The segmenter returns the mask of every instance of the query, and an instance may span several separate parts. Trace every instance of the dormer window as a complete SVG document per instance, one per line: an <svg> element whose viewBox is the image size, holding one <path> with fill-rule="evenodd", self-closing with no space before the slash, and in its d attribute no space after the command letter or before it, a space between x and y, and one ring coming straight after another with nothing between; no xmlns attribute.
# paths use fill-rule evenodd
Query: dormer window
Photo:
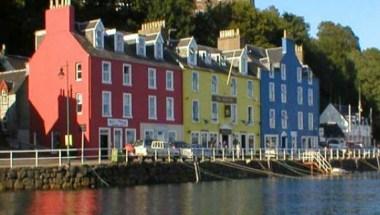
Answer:
<svg viewBox="0 0 380 215"><path fill-rule="evenodd" d="M104 34L102 30L103 29L97 29L95 32L95 47L98 48L103 48L104 46Z"/></svg>
<svg viewBox="0 0 380 215"><path fill-rule="evenodd" d="M158 59L163 59L163 43L161 42L157 42L155 45L155 58Z"/></svg>
<svg viewBox="0 0 380 215"><path fill-rule="evenodd" d="M139 36L137 40L136 49L137 55L145 57L145 41L143 37Z"/></svg>
<svg viewBox="0 0 380 215"><path fill-rule="evenodd" d="M195 49L192 47L190 47L189 52L189 63L193 65L195 64L195 60L196 54Z"/></svg>
<svg viewBox="0 0 380 215"><path fill-rule="evenodd" d="M124 52L124 44L123 35L119 33L115 34L115 51L118 52Z"/></svg>
<svg viewBox="0 0 380 215"><path fill-rule="evenodd" d="M247 74L247 60L243 57L241 57L240 62L240 73L243 74Z"/></svg>

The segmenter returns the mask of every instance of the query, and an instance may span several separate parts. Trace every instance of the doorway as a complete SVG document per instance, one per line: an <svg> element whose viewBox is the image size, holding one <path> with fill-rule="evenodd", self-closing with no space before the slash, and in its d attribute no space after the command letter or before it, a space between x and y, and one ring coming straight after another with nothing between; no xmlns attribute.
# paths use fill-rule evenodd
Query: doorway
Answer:
<svg viewBox="0 0 380 215"><path fill-rule="evenodd" d="M241 145L242 149L247 149L250 147L247 147L246 140L246 135L245 134L241 134Z"/></svg>
<svg viewBox="0 0 380 215"><path fill-rule="evenodd" d="M100 129L99 134L99 150L101 150L101 158L104 159L108 159L108 153L109 145L110 133L109 129Z"/></svg>
<svg viewBox="0 0 380 215"><path fill-rule="evenodd" d="M227 148L229 145L229 135L222 135L222 147Z"/></svg>

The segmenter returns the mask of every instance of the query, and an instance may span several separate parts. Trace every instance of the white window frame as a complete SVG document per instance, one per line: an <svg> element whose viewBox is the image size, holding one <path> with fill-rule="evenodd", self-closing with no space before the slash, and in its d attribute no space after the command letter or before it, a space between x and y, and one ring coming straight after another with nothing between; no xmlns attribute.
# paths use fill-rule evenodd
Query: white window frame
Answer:
<svg viewBox="0 0 380 215"><path fill-rule="evenodd" d="M136 140L136 129L130 128L126 128L125 131L125 143L129 143L133 144ZM133 142L128 142L128 132L132 132L133 134Z"/></svg>
<svg viewBox="0 0 380 215"><path fill-rule="evenodd" d="M311 70L308 70L308 84L311 85L312 85L312 84L313 80L312 82L313 78L313 74Z"/></svg>
<svg viewBox="0 0 380 215"><path fill-rule="evenodd" d="M302 105L303 103L303 88L299 86L298 88L297 86L297 101L298 105Z"/></svg>
<svg viewBox="0 0 380 215"><path fill-rule="evenodd" d="M302 82L302 68L301 67L297 67L297 82L300 83Z"/></svg>
<svg viewBox="0 0 380 215"><path fill-rule="evenodd" d="M196 131L192 131L190 135L190 142L189 140L190 144L195 144L200 145L200 132ZM197 135L198 136L197 141L197 143L193 143L192 139L193 141L193 134Z"/></svg>
<svg viewBox="0 0 380 215"><path fill-rule="evenodd" d="M308 113L308 127L311 132L314 128L314 124L313 122L314 118L313 120L314 116L313 118L313 113Z"/></svg>
<svg viewBox="0 0 380 215"><path fill-rule="evenodd" d="M170 133L173 133L174 135L174 141L173 142L177 140L177 131L175 130L168 130L167 135L167 141L170 142L169 136L170 138Z"/></svg>
<svg viewBox="0 0 380 215"><path fill-rule="evenodd" d="M254 123L254 109L252 105L249 105L247 108L247 125L253 125ZM248 116L251 116L251 120L249 119L250 117Z"/></svg>
<svg viewBox="0 0 380 215"><path fill-rule="evenodd" d="M122 70L123 76L123 85L126 86L132 86L132 68L131 64L123 64L123 72ZM128 71L129 71L127 75L125 72L125 68L129 68Z"/></svg>
<svg viewBox="0 0 380 215"><path fill-rule="evenodd" d="M287 129L288 127L288 118L287 111L283 110L281 112L281 123L282 129Z"/></svg>
<svg viewBox="0 0 380 215"><path fill-rule="evenodd" d="M237 96L238 92L237 91L237 83L238 85L237 80L236 78L232 78L231 81L231 96Z"/></svg>
<svg viewBox="0 0 380 215"><path fill-rule="evenodd" d="M101 29L96 29L94 32L94 39L95 39L94 43L96 48L98 48L103 49L104 47L104 31ZM100 34L100 35L98 34L99 32ZM99 39L101 40L98 40Z"/></svg>
<svg viewBox="0 0 380 215"><path fill-rule="evenodd" d="M132 118L133 114L131 113L133 113L132 104L132 94L130 93L123 93L123 118ZM131 111L128 113L126 113L126 106L130 106L129 110ZM126 96L129 97L129 104L126 103Z"/></svg>
<svg viewBox="0 0 380 215"><path fill-rule="evenodd" d="M105 84L112 84L112 66L111 62L107 61L102 61L102 83ZM109 71L105 71L104 69L104 65L108 65ZM109 80L107 80L105 79L107 72L108 74Z"/></svg>
<svg viewBox="0 0 380 215"><path fill-rule="evenodd" d="M298 128L299 130L303 130L303 126L304 128L303 123L303 112L298 112L297 117L298 124Z"/></svg>
<svg viewBox="0 0 380 215"><path fill-rule="evenodd" d="M163 43L159 41L157 41L154 46L154 53L155 59L161 60L162 58L163 60Z"/></svg>
<svg viewBox="0 0 380 215"><path fill-rule="evenodd" d="M254 84L252 80L248 80L247 83L247 95L249 98L253 98L254 96Z"/></svg>
<svg viewBox="0 0 380 215"><path fill-rule="evenodd" d="M281 79L285 81L286 79L286 65L282 63L281 66Z"/></svg>
<svg viewBox="0 0 380 215"><path fill-rule="evenodd" d="M199 123L200 121L200 105L199 100L195 99L196 100L192 100L192 107L191 105L192 109L192 122L195 123ZM194 103L197 103L198 110L196 114L197 114L196 118L197 117L195 121L194 111L194 107L193 109Z"/></svg>
<svg viewBox="0 0 380 215"><path fill-rule="evenodd" d="M175 120L174 105L174 98L172 97L166 97L166 120L170 121L174 121ZM171 108L171 114L169 113L170 111ZM168 105L172 104L171 105L171 106ZM170 102L171 100L171 104Z"/></svg>
<svg viewBox="0 0 380 215"><path fill-rule="evenodd" d="M308 91L308 104L309 106L313 106L314 105L313 102L314 104L313 99L313 89L309 88Z"/></svg>
<svg viewBox="0 0 380 215"><path fill-rule="evenodd" d="M193 93L194 92L198 92L199 90L199 72L193 71L192 72L192 79L191 84Z"/></svg>
<svg viewBox="0 0 380 215"><path fill-rule="evenodd" d="M217 95L218 93L218 77L216 75L212 75L211 80L211 91L212 95Z"/></svg>
<svg viewBox="0 0 380 215"><path fill-rule="evenodd" d="M83 97L82 93L76 93L76 111L78 115L82 115L83 113Z"/></svg>
<svg viewBox="0 0 380 215"><path fill-rule="evenodd" d="M102 117L112 117L112 92L108 91L102 91ZM105 113L105 108L104 110L105 104L106 101L104 99L105 95L109 94L107 95L109 95L109 99L108 103L109 107L109 113Z"/></svg>
<svg viewBox="0 0 380 215"><path fill-rule="evenodd" d="M269 78L274 79L274 71L275 70L271 69L269 71Z"/></svg>
<svg viewBox="0 0 380 215"><path fill-rule="evenodd" d="M269 109L269 128L274 129L276 126L276 122L275 124L276 119L274 118L276 118L275 109Z"/></svg>
<svg viewBox="0 0 380 215"><path fill-rule="evenodd" d="M166 73L166 90L170 91L174 91L174 72L170 70L167 70Z"/></svg>
<svg viewBox="0 0 380 215"><path fill-rule="evenodd" d="M216 123L218 122L219 108L219 106L217 102L211 102L211 122ZM214 111L214 105L217 105L215 106L216 108L216 114Z"/></svg>
<svg viewBox="0 0 380 215"><path fill-rule="evenodd" d="M287 103L287 89L286 84L281 84L281 102L283 103Z"/></svg>
<svg viewBox="0 0 380 215"><path fill-rule="evenodd" d="M145 140L153 140L155 139L154 135L155 137L154 133L154 130L152 129L144 129L143 138ZM151 134L151 139L146 139L147 136L146 133L151 133L152 135Z"/></svg>
<svg viewBox="0 0 380 215"><path fill-rule="evenodd" d="M270 102L274 102L275 100L275 86L273 82L269 82L269 100Z"/></svg>
<svg viewBox="0 0 380 215"><path fill-rule="evenodd" d="M149 95L148 98L148 119L151 120L157 120L157 97L153 95ZM151 109L152 106L154 109L153 113L152 114L154 115L151 115L150 109ZM151 99L153 99L154 103L155 104L151 104Z"/></svg>
<svg viewBox="0 0 380 215"><path fill-rule="evenodd" d="M83 70L82 65L81 63L76 63L75 66L75 80L78 81L82 81L83 75L82 68Z"/></svg>
<svg viewBox="0 0 380 215"><path fill-rule="evenodd" d="M114 40L115 44L115 50L116 52L120 52L123 53L124 51L124 43L123 34L119 33L116 33L114 37L115 41Z"/></svg>
<svg viewBox="0 0 380 215"><path fill-rule="evenodd" d="M148 89L157 89L157 76L156 72L157 73L155 68L153 68L149 67L148 70ZM153 86L151 83L152 80Z"/></svg>

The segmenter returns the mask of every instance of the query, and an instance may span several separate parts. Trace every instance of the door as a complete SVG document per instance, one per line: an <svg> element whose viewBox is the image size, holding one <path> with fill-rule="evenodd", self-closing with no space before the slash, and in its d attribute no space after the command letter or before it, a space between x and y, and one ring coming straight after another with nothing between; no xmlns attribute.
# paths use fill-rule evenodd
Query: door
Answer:
<svg viewBox="0 0 380 215"><path fill-rule="evenodd" d="M222 147L227 148L228 146L229 135L222 135Z"/></svg>
<svg viewBox="0 0 380 215"><path fill-rule="evenodd" d="M204 148L208 148L208 145L207 132L201 132L201 146Z"/></svg>
<svg viewBox="0 0 380 215"><path fill-rule="evenodd" d="M109 140L109 130L107 129L100 129L99 138L99 146L101 151L101 155L102 159L108 159Z"/></svg>
<svg viewBox="0 0 380 215"><path fill-rule="evenodd" d="M249 149L249 147L247 147L246 140L246 135L245 134L241 134L241 145L242 149Z"/></svg>
<svg viewBox="0 0 380 215"><path fill-rule="evenodd" d="M115 128L114 131L113 146L113 147L118 149L122 149L122 129L120 128Z"/></svg>

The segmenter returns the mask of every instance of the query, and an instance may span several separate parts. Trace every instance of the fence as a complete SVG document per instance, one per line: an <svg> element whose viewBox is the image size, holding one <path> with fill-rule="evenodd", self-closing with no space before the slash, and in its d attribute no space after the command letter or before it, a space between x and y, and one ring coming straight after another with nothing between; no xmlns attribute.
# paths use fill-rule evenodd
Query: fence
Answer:
<svg viewBox="0 0 380 215"><path fill-rule="evenodd" d="M236 149L214 148L181 149L174 151L171 149L164 149L148 150L147 154L143 156L130 155L126 156L125 151L121 152L114 151L113 154L111 149L105 148L88 148L83 150L79 149L57 149L53 150L47 149L25 150L0 151L0 168L8 168L32 166L38 167L41 166L60 166L69 164L72 165L81 165L85 164L92 165L105 163L109 163L113 161L122 162L128 162L146 160L171 162L175 160L191 160L196 159L201 161L208 160L213 161L217 160L221 161L252 160L291 160L304 161L310 152L318 152L327 160L365 159L380 157L380 151L378 148L362 149L262 149L252 149L242 150Z"/></svg>

